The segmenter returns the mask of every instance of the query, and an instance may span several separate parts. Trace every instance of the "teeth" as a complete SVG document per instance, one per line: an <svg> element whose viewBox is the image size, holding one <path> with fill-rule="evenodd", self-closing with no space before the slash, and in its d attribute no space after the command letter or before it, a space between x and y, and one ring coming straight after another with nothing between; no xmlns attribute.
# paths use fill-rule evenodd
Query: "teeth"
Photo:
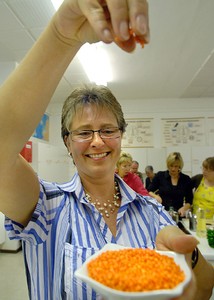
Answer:
<svg viewBox="0 0 214 300"><path fill-rule="evenodd" d="M90 154L89 157L94 158L101 158L106 156L108 154L106 153L103 153L99 154Z"/></svg>

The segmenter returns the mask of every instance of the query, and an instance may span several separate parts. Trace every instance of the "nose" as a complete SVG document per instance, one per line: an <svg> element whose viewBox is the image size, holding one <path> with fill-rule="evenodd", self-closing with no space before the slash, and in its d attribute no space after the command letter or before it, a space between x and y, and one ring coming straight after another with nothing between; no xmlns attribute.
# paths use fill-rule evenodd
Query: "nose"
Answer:
<svg viewBox="0 0 214 300"><path fill-rule="evenodd" d="M92 146L95 145L97 146L97 144L102 145L104 144L103 140L100 136L99 132L94 132L93 135L91 143Z"/></svg>

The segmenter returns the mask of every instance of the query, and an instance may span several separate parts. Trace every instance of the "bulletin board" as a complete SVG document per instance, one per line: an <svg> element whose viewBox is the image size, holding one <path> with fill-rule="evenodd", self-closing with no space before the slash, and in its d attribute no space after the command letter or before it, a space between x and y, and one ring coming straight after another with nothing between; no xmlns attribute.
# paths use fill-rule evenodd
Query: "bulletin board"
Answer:
<svg viewBox="0 0 214 300"><path fill-rule="evenodd" d="M205 126L205 118L201 117L202 118L198 117L199 118L165 118L161 119L162 145L162 147L175 146L181 146L185 145L192 146L206 145Z"/></svg>
<svg viewBox="0 0 214 300"><path fill-rule="evenodd" d="M139 148L154 147L153 134L154 130L154 122L153 118L146 118L142 119L126 119L126 121L128 125L126 129L126 131L123 136L122 143L122 147L129 148Z"/></svg>
<svg viewBox="0 0 214 300"><path fill-rule="evenodd" d="M214 146L214 117L208 117L207 120L207 124L208 140L208 145L213 146Z"/></svg>

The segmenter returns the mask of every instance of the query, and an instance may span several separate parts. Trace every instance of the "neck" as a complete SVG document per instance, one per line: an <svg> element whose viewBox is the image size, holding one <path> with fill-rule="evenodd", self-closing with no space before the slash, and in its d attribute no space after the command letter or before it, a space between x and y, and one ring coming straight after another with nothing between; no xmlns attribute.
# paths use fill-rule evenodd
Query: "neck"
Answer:
<svg viewBox="0 0 214 300"><path fill-rule="evenodd" d="M175 174L173 174L169 173L171 177L177 179L179 177L179 173Z"/></svg>
<svg viewBox="0 0 214 300"><path fill-rule="evenodd" d="M107 217L105 218L109 218L111 214L113 214L117 208L118 209L120 206L120 198L121 198L117 181L115 181L114 184L114 191L108 198L106 194L102 192L102 194L100 197L90 192L85 188L86 198L88 202L95 206L98 211L99 211L101 215Z"/></svg>
<svg viewBox="0 0 214 300"><path fill-rule="evenodd" d="M214 185L214 178L213 180L209 180L206 178L204 178L204 182L206 186L213 187Z"/></svg>
<svg viewBox="0 0 214 300"><path fill-rule="evenodd" d="M81 174L81 180L84 190L86 190L91 194L97 196L97 197L100 196L106 195L107 197L112 194L114 193L114 186L115 174L114 172L110 174L103 174L103 176L95 177L94 178L86 176L83 174Z"/></svg>

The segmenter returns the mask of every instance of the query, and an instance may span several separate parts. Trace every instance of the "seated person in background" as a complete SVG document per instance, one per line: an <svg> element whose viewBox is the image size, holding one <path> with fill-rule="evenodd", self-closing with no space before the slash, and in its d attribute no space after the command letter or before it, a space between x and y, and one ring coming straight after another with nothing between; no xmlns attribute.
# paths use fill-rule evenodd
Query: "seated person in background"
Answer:
<svg viewBox="0 0 214 300"><path fill-rule="evenodd" d="M177 152L173 152L168 155L166 162L168 170L164 171L158 171L148 189L150 195L165 206L166 211L171 207L178 212L180 216L185 216L185 212L191 207L193 198L193 194L191 184L191 178L187 175L182 173L181 171L184 165L183 160L181 154ZM158 189L158 195L154 194Z"/></svg>
<svg viewBox="0 0 214 300"><path fill-rule="evenodd" d="M151 183L153 179L156 174L155 175L154 170L152 166L151 165L147 165L149 166L146 166L145 171L147 178L146 176L145 182L145 186L147 190L148 188Z"/></svg>
<svg viewBox="0 0 214 300"><path fill-rule="evenodd" d="M197 208L204 208L206 212L206 218L208 219L212 219L214 215L214 157L209 157L204 160L202 164L202 173L204 174L199 174L192 177L192 187L194 191L193 200L193 212L196 213Z"/></svg>
<svg viewBox="0 0 214 300"><path fill-rule="evenodd" d="M134 160L133 160L131 165L130 172L135 174L139 176L143 184L144 182L143 177L143 173L142 173L137 169L139 169L139 165L138 161Z"/></svg>
<svg viewBox="0 0 214 300"><path fill-rule="evenodd" d="M131 172L130 171L131 166L132 162L132 157L129 153L121 152L119 159L117 162L116 167L116 172L134 191L142 195L147 196L149 195L147 190L145 188L139 176Z"/></svg>

